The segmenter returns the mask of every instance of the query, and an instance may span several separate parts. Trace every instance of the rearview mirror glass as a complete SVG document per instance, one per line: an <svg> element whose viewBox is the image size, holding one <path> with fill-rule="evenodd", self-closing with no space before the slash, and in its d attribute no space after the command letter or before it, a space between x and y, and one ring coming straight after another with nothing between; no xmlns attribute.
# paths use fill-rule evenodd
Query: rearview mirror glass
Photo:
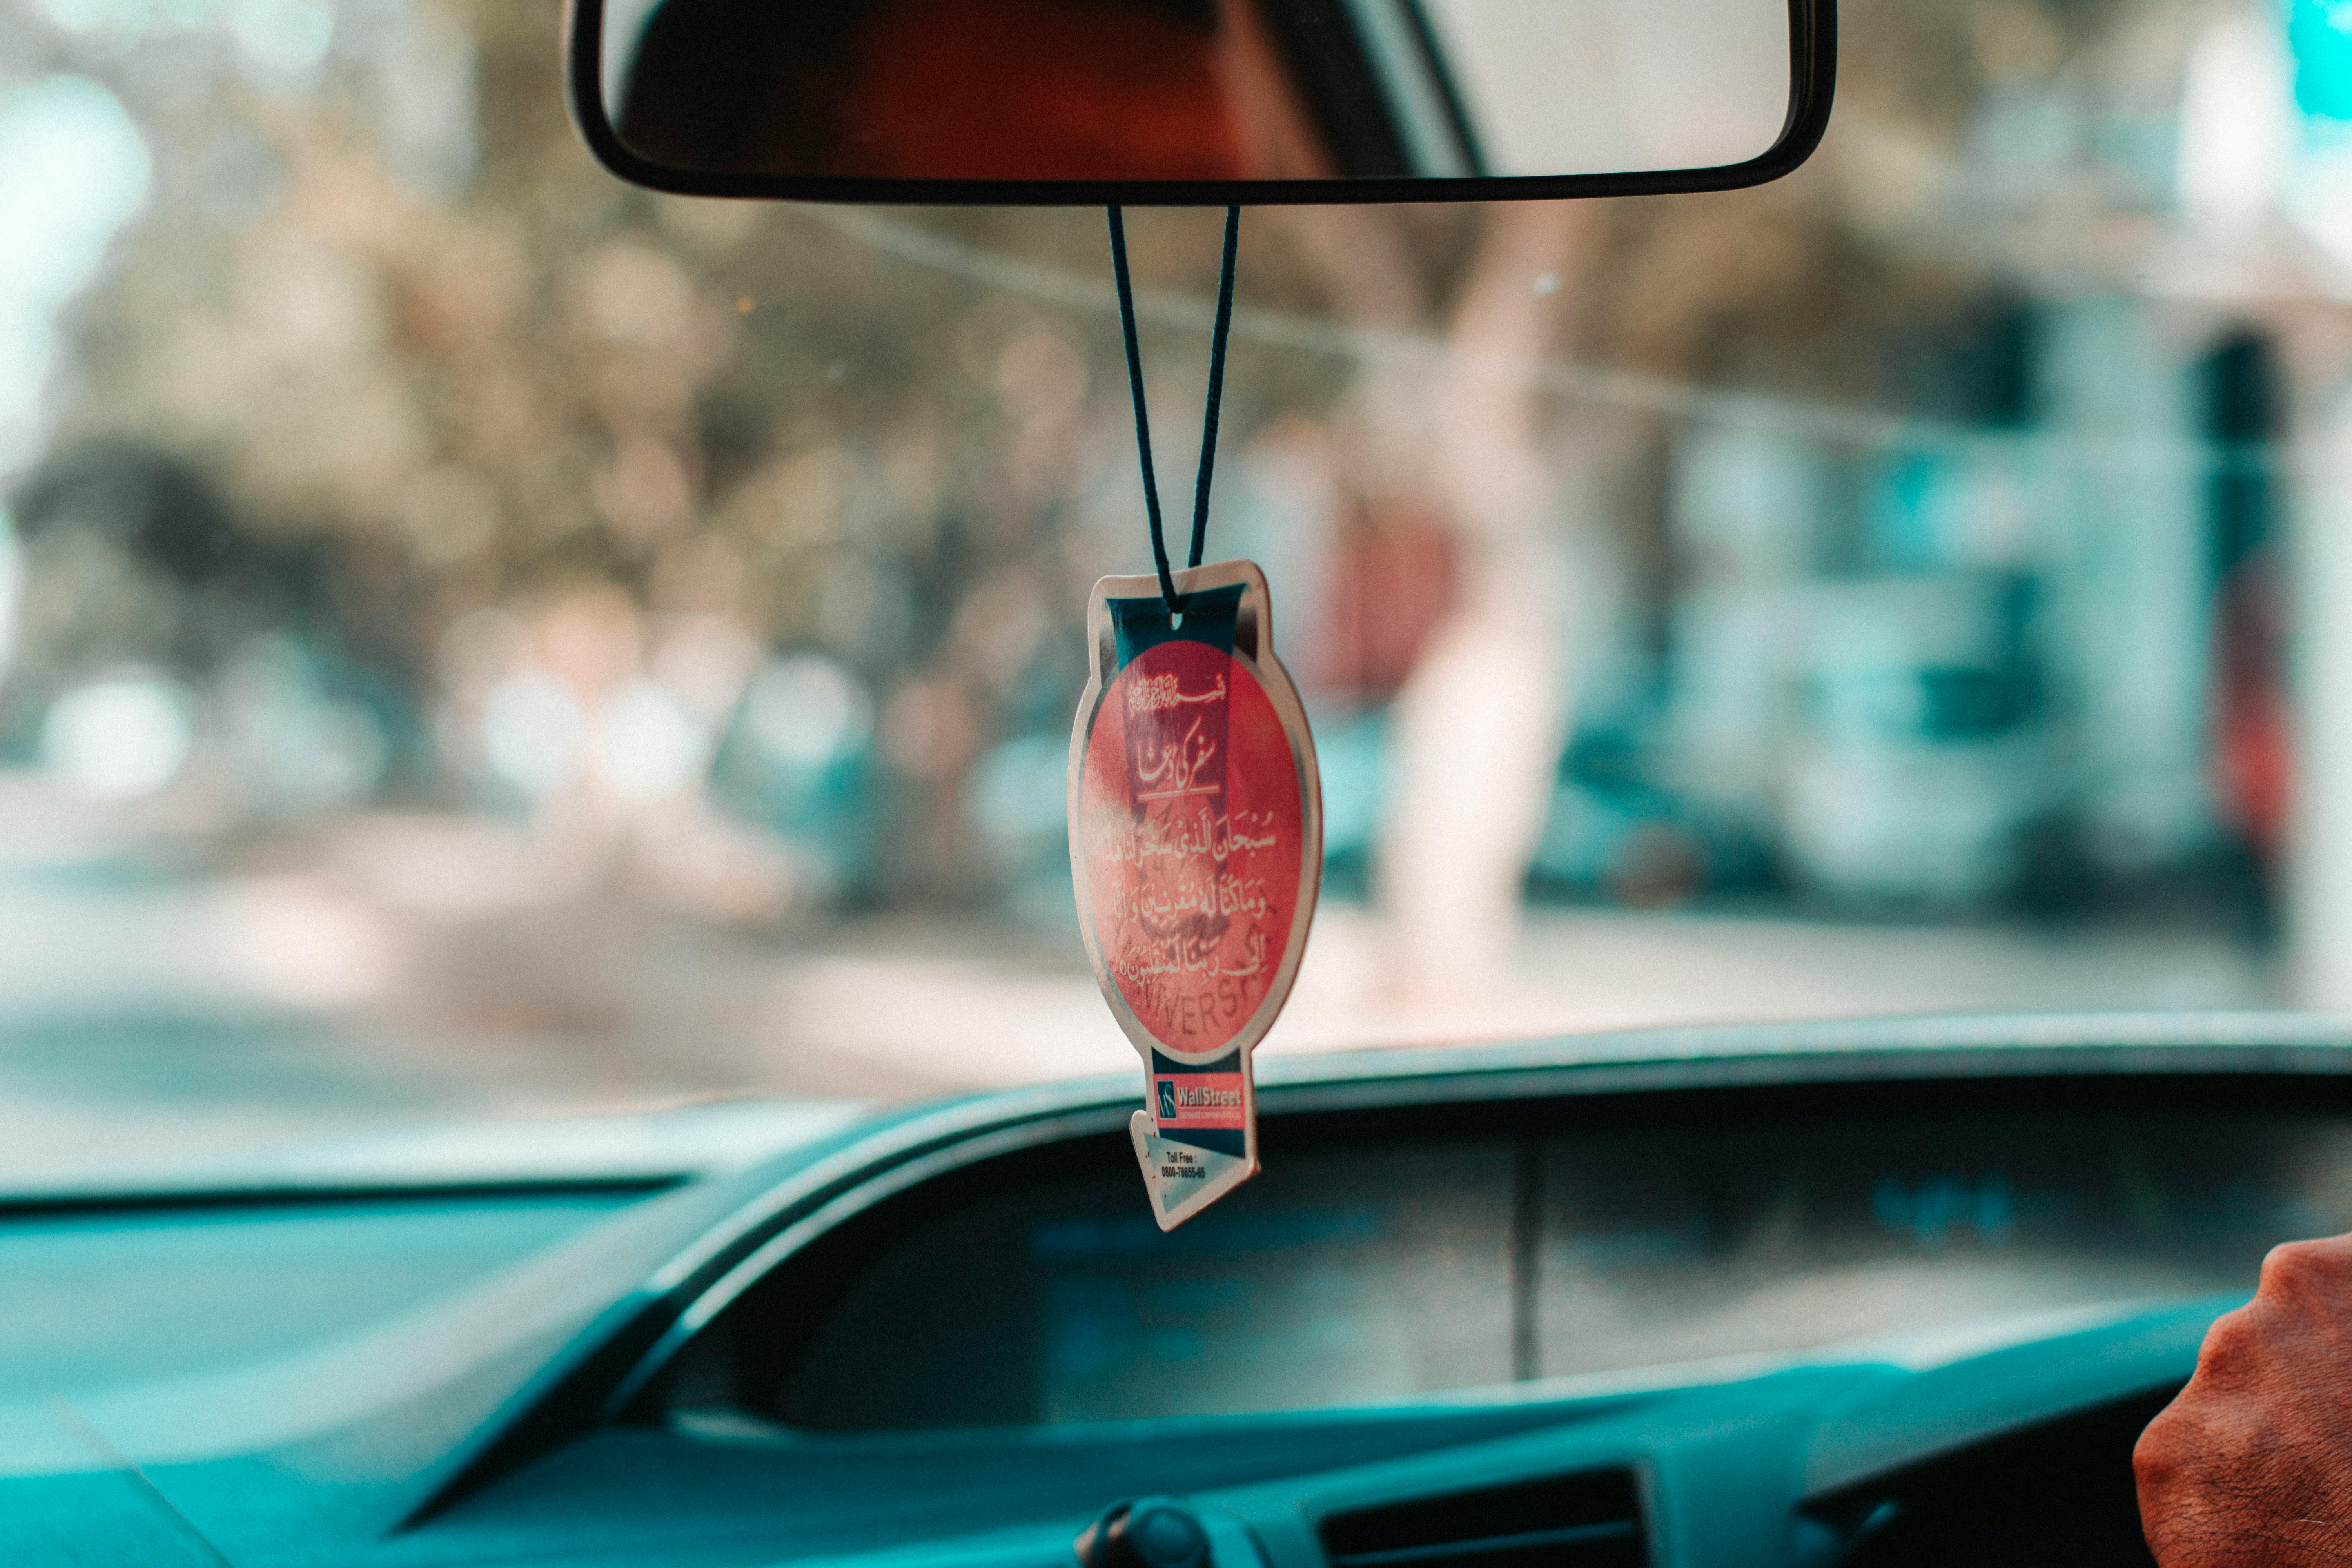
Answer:
<svg viewBox="0 0 2352 1568"><path fill-rule="evenodd" d="M592 147L623 176L670 190L839 199L1147 202L1451 199L1712 188L1770 179L1803 160L1827 120L1832 54L1830 0L576 0L572 49L574 107Z"/></svg>

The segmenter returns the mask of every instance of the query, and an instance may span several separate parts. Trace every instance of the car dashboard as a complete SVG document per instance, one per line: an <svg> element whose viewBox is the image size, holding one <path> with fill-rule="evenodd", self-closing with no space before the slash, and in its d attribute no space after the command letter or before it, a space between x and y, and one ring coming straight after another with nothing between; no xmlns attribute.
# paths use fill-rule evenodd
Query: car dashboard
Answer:
<svg viewBox="0 0 2352 1568"><path fill-rule="evenodd" d="M2187 1377L2207 1324L2246 1295L2269 1245L2352 1226L2352 1048L2313 1020L2233 1019L1852 1026L1581 1042L1283 1064L1263 1089L1265 1175L1195 1222L1163 1237L1146 1216L1121 1134L1125 1086L1063 1086L883 1119L729 1180L600 1198L612 1212L535 1217L531 1256L299 1350L269 1349L160 1393L135 1381L49 1404L154 1494L148 1533L240 1563L874 1563L1069 1568L1077 1531L1120 1499L1172 1495L1201 1520L1218 1568L1609 1568L1617 1564L2144 1563L2128 1461L2137 1433ZM111 1517L60 1501L105 1466L51 1460L0 1482L0 1531Z"/></svg>

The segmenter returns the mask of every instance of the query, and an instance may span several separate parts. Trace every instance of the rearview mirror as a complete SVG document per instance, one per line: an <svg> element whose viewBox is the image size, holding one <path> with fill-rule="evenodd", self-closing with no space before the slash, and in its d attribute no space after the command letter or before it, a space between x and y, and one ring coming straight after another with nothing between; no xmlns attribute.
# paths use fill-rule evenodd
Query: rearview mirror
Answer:
<svg viewBox="0 0 2352 1568"><path fill-rule="evenodd" d="M1809 156L1827 123L1835 63L1832 0L572 0L569 84L581 132L602 161L624 179L684 194L904 202L1208 204L1475 199L1622 195L1727 188L1778 178Z"/></svg>

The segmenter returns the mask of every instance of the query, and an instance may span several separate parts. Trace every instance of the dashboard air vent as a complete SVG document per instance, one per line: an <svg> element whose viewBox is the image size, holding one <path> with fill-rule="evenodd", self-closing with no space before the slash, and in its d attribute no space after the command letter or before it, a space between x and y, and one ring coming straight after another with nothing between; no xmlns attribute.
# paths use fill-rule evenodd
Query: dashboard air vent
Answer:
<svg viewBox="0 0 2352 1568"><path fill-rule="evenodd" d="M1483 1490L1431 1497L1327 1516L1320 1535L1332 1568L1642 1568L1647 1558L1634 1479L1629 1470L1614 1469L1547 1479Z"/></svg>

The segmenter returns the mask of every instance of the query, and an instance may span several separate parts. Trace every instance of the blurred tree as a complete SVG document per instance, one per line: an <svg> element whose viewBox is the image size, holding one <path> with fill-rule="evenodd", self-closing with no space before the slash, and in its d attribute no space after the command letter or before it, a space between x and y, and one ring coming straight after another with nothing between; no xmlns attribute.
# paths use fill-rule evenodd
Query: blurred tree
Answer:
<svg viewBox="0 0 2352 1568"><path fill-rule="evenodd" d="M76 318L76 374L58 440L199 477L219 510L156 558L222 535L316 563L321 605L431 702L457 698L453 629L502 608L538 626L573 602L627 606L631 671L657 680L676 627L698 619L737 629L754 648L821 651L872 693L879 761L872 807L891 822L852 889L877 899L985 896L998 869L972 843L965 801L972 769L1000 739L1057 730L1081 676L1079 614L1088 579L1144 554L1113 320L878 254L850 228L789 209L657 197L624 187L593 165L563 120L552 0L351 0L313 67L264 69L218 26L133 42L68 36L29 11L5 22L27 68L86 70L124 99L159 151L152 206ZM1778 185L1714 196L1510 208L1319 209L1252 214L1243 252L1245 304L1345 321L1405 350L1329 354L1237 342L1226 438L1235 451L1277 423L1319 430L1354 527L1442 537L1443 591L1423 596L1399 645L1400 790L1386 847L1394 907L1420 910L1432 974L1454 971L1443 934L1507 925L1577 682L1580 584L1620 580L1650 605L1675 573L1660 505L1672 401L1628 395L1606 375L1859 403L1878 395L1886 343L2016 288L1985 246L1956 245L1946 213L1990 104L2024 82L2098 83L2153 68L2106 45L2114 6L2071 0L1858 1L1844 7L1846 75L1836 127L1815 163ZM1094 279L1106 270L1099 213L956 211L919 220L958 242ZM1214 215L1165 213L1136 226L1136 266L1148 283L1202 293L1215 268ZM1163 410L1190 409L1206 343L1157 328L1145 343ZM1379 574L1355 574L1327 626L1398 613ZM758 658L740 657L727 679L678 698L719 726ZM1478 893L1474 912L1433 896L1443 866ZM528 658L531 639L458 638L467 649ZM47 689L37 647L14 683L20 702ZM1387 700L1397 673L1356 695Z"/></svg>

